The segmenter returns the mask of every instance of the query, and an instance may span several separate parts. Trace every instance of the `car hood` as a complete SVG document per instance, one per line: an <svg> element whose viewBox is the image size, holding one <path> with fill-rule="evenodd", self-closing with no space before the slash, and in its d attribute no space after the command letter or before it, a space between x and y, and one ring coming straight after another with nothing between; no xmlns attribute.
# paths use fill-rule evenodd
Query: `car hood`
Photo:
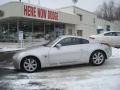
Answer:
<svg viewBox="0 0 120 90"><path fill-rule="evenodd" d="M39 55L48 53L48 52L50 48L51 47L40 46L36 46L34 47L28 48L18 52L17 54L21 54L22 56L31 55Z"/></svg>

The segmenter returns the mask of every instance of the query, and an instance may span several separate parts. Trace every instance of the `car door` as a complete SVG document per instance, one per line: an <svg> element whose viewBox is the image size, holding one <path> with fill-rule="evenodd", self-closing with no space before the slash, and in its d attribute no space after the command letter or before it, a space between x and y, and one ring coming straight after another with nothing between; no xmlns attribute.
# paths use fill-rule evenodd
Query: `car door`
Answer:
<svg viewBox="0 0 120 90"><path fill-rule="evenodd" d="M110 44L111 46L115 46L117 44L116 41L116 33L114 32L108 32L110 33L105 33L103 37L103 42Z"/></svg>
<svg viewBox="0 0 120 90"><path fill-rule="evenodd" d="M117 48L118 47L120 47L120 32L116 32L116 36L115 40Z"/></svg>
<svg viewBox="0 0 120 90"><path fill-rule="evenodd" d="M80 49L80 44L78 44L74 42L75 38L71 37L68 37L61 40L61 41L56 44L60 44L62 46L59 48L55 47L57 46L51 47L51 48L49 52L49 61L52 66L56 66L57 64L57 66L61 65L65 65L74 64L78 63L78 59L79 61L81 56L80 52L81 54Z"/></svg>

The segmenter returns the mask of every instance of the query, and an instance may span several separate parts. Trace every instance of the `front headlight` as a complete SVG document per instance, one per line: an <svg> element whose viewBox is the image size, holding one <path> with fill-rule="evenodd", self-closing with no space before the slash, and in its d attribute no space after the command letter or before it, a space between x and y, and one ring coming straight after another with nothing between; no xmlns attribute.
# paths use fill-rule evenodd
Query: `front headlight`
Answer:
<svg viewBox="0 0 120 90"><path fill-rule="evenodd" d="M18 55L19 54L15 54L13 57L13 60L16 60Z"/></svg>

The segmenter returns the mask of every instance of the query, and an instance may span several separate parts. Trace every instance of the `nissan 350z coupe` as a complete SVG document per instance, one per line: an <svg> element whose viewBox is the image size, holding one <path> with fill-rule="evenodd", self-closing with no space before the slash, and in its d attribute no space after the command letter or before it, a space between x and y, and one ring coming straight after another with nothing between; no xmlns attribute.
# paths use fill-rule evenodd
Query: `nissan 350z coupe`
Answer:
<svg viewBox="0 0 120 90"><path fill-rule="evenodd" d="M38 46L26 49L26 50L21 51L17 53L13 56L14 67L19 70L22 70L28 72L33 72L38 70L42 68L51 67L60 66L69 65L85 63L90 63L92 65L98 66L103 64L111 55L111 48L108 44L104 43L97 43L93 41L86 39L82 37L75 36L71 36L65 35L66 36L61 36L54 40L49 42L46 44L42 46Z"/></svg>

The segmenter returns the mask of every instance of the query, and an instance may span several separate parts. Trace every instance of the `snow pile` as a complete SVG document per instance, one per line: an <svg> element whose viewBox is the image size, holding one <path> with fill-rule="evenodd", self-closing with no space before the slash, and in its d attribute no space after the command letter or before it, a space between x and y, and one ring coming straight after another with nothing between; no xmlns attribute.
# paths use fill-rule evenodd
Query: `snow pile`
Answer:
<svg viewBox="0 0 120 90"><path fill-rule="evenodd" d="M120 48L112 48L112 57L120 57Z"/></svg>
<svg viewBox="0 0 120 90"><path fill-rule="evenodd" d="M0 48L0 52L4 52L15 51L25 49L23 48L10 48L4 47L6 48Z"/></svg>
<svg viewBox="0 0 120 90"><path fill-rule="evenodd" d="M16 80L18 81L12 80L11 81L10 85L12 89L22 90L24 88L26 90L34 90L32 89L41 90L120 90L120 78L119 73L120 75L120 69L114 69L110 70L106 70L98 72L92 73L90 75L88 79L80 79L80 77L76 76L77 77L72 76L74 77L58 78L60 77L56 78L50 78L42 79L44 78L34 79L34 78L32 79L28 78L30 79Z"/></svg>

